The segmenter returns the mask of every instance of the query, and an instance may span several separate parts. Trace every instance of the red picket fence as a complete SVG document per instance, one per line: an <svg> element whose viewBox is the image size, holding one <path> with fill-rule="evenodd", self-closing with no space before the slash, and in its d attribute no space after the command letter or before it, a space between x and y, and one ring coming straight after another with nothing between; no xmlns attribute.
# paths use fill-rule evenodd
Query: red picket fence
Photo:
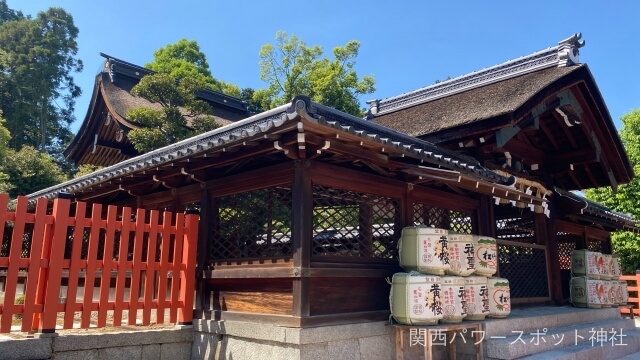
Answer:
<svg viewBox="0 0 640 360"><path fill-rule="evenodd" d="M47 199L37 199L34 211L29 211L27 197L18 197L15 211L7 211L8 195L0 193L0 270L4 275L4 301L0 303L0 333L9 333L15 315L21 316L21 331L55 332L56 327L65 329L74 327L89 328L92 324L92 314L98 328L107 325L108 313L112 318L112 326L122 326L123 310L128 312L127 325L136 325L140 311L143 325L150 325L152 309L156 311L156 323L163 323L167 310L170 323L190 323L192 319L199 215L144 210L94 204L89 208L86 203L78 202L72 205L70 199L54 199L52 210L47 210ZM23 299L16 296L18 277L26 272L26 281ZM84 291L80 297L79 288Z"/></svg>
<svg viewBox="0 0 640 360"><path fill-rule="evenodd" d="M619 280L627 281L629 295L628 304L633 306L633 308L629 307L621 307L620 310L622 314L629 314L632 310L635 317L640 315L640 295L639 291L640 281L640 272L636 272L636 275L626 275L620 276ZM630 281L633 284L629 285Z"/></svg>

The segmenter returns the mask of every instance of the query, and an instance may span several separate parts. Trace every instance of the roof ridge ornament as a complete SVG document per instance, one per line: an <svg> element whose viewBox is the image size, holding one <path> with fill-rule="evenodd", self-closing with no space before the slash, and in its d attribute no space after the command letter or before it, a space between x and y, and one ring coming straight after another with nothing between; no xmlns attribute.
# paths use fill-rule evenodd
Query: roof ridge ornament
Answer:
<svg viewBox="0 0 640 360"><path fill-rule="evenodd" d="M585 41L581 39L583 34L577 33L566 39L558 42L558 67L564 67L579 63L579 48L585 46Z"/></svg>

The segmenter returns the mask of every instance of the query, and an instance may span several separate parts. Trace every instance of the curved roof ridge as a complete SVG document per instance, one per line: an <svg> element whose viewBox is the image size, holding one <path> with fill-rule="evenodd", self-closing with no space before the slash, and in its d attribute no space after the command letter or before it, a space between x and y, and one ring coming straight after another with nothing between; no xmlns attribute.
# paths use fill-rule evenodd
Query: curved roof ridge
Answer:
<svg viewBox="0 0 640 360"><path fill-rule="evenodd" d="M539 51L486 68L469 73L458 77L385 99L368 101L370 106L369 115L378 116L405 108L490 84L536 71L552 67L563 67L579 63L578 55L580 47L584 46L585 42L580 40L582 34L578 33L560 42L555 46Z"/></svg>

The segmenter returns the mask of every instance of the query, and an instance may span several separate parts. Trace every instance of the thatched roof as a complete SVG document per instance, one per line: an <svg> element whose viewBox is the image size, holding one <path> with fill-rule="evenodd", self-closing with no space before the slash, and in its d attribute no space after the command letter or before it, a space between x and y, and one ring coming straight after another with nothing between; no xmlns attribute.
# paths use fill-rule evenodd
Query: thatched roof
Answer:
<svg viewBox="0 0 640 360"><path fill-rule="evenodd" d="M374 122L417 137L442 130L467 124L481 120L495 117L513 112L540 91L555 81L585 65L574 65L566 67L553 67L469 90L464 92L419 104L381 115L372 119Z"/></svg>

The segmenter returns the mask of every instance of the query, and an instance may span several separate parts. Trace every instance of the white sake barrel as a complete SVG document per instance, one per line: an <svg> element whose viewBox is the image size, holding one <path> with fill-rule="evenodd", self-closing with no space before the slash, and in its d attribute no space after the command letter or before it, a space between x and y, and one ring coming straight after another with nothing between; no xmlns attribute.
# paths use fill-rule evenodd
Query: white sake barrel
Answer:
<svg viewBox="0 0 640 360"><path fill-rule="evenodd" d="M449 268L448 239L447 241L448 230L442 229L432 228L424 226L417 226L413 227L407 227L402 230L402 234L398 244L399 252L400 264L405 271L417 271L425 274L444 275Z"/></svg>
<svg viewBox="0 0 640 360"><path fill-rule="evenodd" d="M570 283L570 289L571 303L577 307L600 308L602 303L600 293L601 288L603 293L604 291L602 281L588 278L589 277L572 277Z"/></svg>
<svg viewBox="0 0 640 360"><path fill-rule="evenodd" d="M476 255L475 258L475 270L473 274L483 276L490 277L496 273L498 260L497 255L497 244L495 239L490 237L484 236L474 235L474 250Z"/></svg>
<svg viewBox="0 0 640 360"><path fill-rule="evenodd" d="M493 277L488 279L487 278L489 294L489 312L488 317L497 318L505 318L510 312L510 288L508 279Z"/></svg>
<svg viewBox="0 0 640 360"><path fill-rule="evenodd" d="M612 294L612 290L615 291L613 288L611 281L607 280L601 280L603 284L603 294L601 306L602 308L606 308L611 307L615 305L615 295Z"/></svg>
<svg viewBox="0 0 640 360"><path fill-rule="evenodd" d="M619 264L619 259L617 255L612 255L612 259L611 264L610 271L613 275L613 280L618 280L621 275L621 272Z"/></svg>
<svg viewBox="0 0 640 360"><path fill-rule="evenodd" d="M601 254L602 260L602 265L600 268L601 280L612 280L614 275L611 272L611 268L613 257L609 254Z"/></svg>
<svg viewBox="0 0 640 360"><path fill-rule="evenodd" d="M461 276L469 276L475 271L475 264L474 239L473 235L467 234L460 234L450 233L448 236L448 244L450 269L445 272L450 275Z"/></svg>
<svg viewBox="0 0 640 360"><path fill-rule="evenodd" d="M621 303L622 305L626 305L627 304L629 299L628 288L627 282L623 280L619 280L619 282L621 290Z"/></svg>
<svg viewBox="0 0 640 360"><path fill-rule="evenodd" d="M615 295L614 293L615 299L615 305L619 306L623 305L622 298L622 286L619 280L610 280L613 285L615 290Z"/></svg>
<svg viewBox="0 0 640 360"><path fill-rule="evenodd" d="M483 276L470 276L465 278L465 303L467 316L463 320L484 320L489 313L489 294L487 282L487 278Z"/></svg>
<svg viewBox="0 0 640 360"><path fill-rule="evenodd" d="M441 281L440 276L426 275L415 272L409 273L397 273L393 275L390 296L390 302L391 314L399 323L407 325L434 325L443 317Z"/></svg>
<svg viewBox="0 0 640 360"><path fill-rule="evenodd" d="M620 305L626 305L629 301L629 287L627 286L627 282L624 280L618 280L618 284L620 285Z"/></svg>
<svg viewBox="0 0 640 360"><path fill-rule="evenodd" d="M464 308L465 302L465 282L463 277L455 276L441 276L442 286L442 292L443 314L442 323L459 323L467 315Z"/></svg>
<svg viewBox="0 0 640 360"><path fill-rule="evenodd" d="M573 250L571 254L571 276L578 277L586 276L593 279L601 279L601 273L599 269L599 262L602 263L602 258L600 253L586 250Z"/></svg>

